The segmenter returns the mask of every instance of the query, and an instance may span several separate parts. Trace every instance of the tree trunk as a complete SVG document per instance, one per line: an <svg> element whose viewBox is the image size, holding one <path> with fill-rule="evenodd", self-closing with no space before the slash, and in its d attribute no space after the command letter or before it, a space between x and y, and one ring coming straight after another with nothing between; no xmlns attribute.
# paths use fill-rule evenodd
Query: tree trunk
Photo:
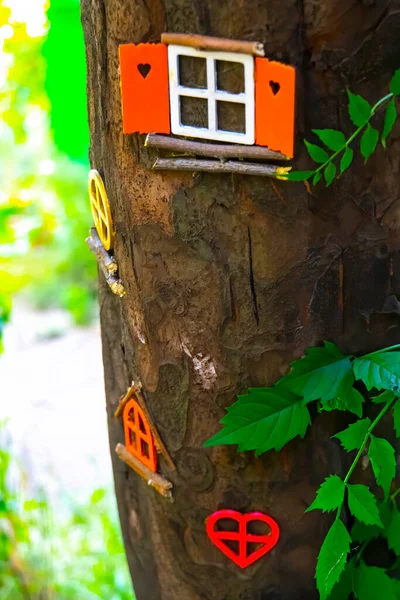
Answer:
<svg viewBox="0 0 400 600"><path fill-rule="evenodd" d="M333 412L318 417L304 440L296 440L280 453L270 452L257 459L252 453L239 454L234 446L203 449L203 443L216 432L225 408L250 386L272 385L305 350L327 338L353 354L400 342L398 302L391 295L400 294L400 257L397 231L400 221L399 183L400 131L396 126L386 153L381 147L366 165L358 157L348 172L328 189L321 187L308 193L305 185L243 175L166 173L149 170L158 152L144 146L144 136L122 135L118 51L120 43L158 42L163 31L193 33L265 42L266 56L297 67L297 136L295 168L306 169L309 163L301 139L314 128L336 128L352 132L347 113L346 86L374 102L385 93L392 73L400 64L400 2L396 0L229 0L81 0L87 52L89 109L91 133L91 163L104 177L116 229L115 254L127 293L123 299L113 296L100 275L100 304L110 441L118 503L127 555L138 600L311 600L317 597L314 579L315 561L328 523L319 513L304 514L320 482L331 472L343 473L347 461L330 437L339 427ZM124 439L121 421L113 417L115 407L132 380L141 380L154 421L178 468L171 474L161 458L161 470L173 483L174 503L169 503L115 456L114 447ZM268 513L279 523L282 537L273 551L243 571L212 545L205 533L205 519L219 508Z"/></svg>

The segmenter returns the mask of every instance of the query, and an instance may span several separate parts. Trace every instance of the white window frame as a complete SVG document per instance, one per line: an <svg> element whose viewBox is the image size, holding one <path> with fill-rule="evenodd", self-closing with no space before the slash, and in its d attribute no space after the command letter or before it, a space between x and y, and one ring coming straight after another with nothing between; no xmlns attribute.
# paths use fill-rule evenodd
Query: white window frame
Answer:
<svg viewBox="0 0 400 600"><path fill-rule="evenodd" d="M219 141L251 145L255 143L255 96L254 73L254 56L238 53L199 50L186 46L168 45L170 107L171 115L171 130L173 134ZM207 81L207 88L193 88L180 85L179 72L179 56L190 56L206 59ZM217 89L217 76L216 61L225 61L243 64L244 70L244 91L237 94ZM227 131L218 129L217 114L217 101L239 103L245 105L245 133ZM206 99L208 103L208 128L189 125L183 125L181 121L181 96Z"/></svg>

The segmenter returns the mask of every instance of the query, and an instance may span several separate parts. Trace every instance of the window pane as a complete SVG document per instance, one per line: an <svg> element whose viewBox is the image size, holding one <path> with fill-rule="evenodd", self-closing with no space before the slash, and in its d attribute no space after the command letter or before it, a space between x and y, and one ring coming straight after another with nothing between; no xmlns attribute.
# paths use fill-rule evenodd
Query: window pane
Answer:
<svg viewBox="0 0 400 600"><path fill-rule="evenodd" d="M217 83L217 89L221 91L226 91L232 93L241 93L245 91L244 86L244 64L227 61L216 61Z"/></svg>
<svg viewBox="0 0 400 600"><path fill-rule="evenodd" d="M145 441L141 439L141 452L145 457L149 458L150 454L149 453L149 446Z"/></svg>
<svg viewBox="0 0 400 600"><path fill-rule="evenodd" d="M207 80L206 59L189 56L179 55L179 82L182 86L194 88L207 88Z"/></svg>
<svg viewBox="0 0 400 600"><path fill-rule="evenodd" d="M245 104L227 102L223 101L217 101L217 126L218 130L240 133L245 133Z"/></svg>
<svg viewBox="0 0 400 600"><path fill-rule="evenodd" d="M208 128L208 105L207 100L199 98L180 96L181 118L181 124L184 125L196 127L203 127Z"/></svg>

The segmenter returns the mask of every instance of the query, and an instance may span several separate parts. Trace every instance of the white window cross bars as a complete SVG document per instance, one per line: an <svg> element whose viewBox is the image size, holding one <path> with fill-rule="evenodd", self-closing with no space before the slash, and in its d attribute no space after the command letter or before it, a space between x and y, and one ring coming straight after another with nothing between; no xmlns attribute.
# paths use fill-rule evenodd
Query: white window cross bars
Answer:
<svg viewBox="0 0 400 600"><path fill-rule="evenodd" d="M219 141L252 145L255 141L254 59L251 55L227 52L209 51L202 51L187 46L169 45L168 50L171 122L171 130L173 134ZM191 87L181 85L179 56L189 56L206 59L207 86L203 88ZM217 61L224 61L242 64L244 69L244 92L234 93L218 89L217 80ZM245 132L227 131L219 128L217 107L219 102L238 103L244 105L245 119ZM208 127L201 127L182 124L181 101L182 96L198 98L207 100L208 110Z"/></svg>

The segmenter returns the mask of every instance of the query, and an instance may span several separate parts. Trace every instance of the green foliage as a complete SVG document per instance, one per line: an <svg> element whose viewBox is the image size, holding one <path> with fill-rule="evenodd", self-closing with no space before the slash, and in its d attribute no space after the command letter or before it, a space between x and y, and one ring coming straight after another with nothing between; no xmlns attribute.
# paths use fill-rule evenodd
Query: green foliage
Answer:
<svg viewBox="0 0 400 600"><path fill-rule="evenodd" d="M387 537L388 545L399 557L400 553L400 514L395 505L387 529Z"/></svg>
<svg viewBox="0 0 400 600"><path fill-rule="evenodd" d="M4 295L0 293L0 354L4 351L3 344L3 332L5 326L9 320L11 311L11 301L9 297Z"/></svg>
<svg viewBox="0 0 400 600"><path fill-rule="evenodd" d="M390 92L394 95L400 95L400 69L398 69L393 76L391 81L390 84Z"/></svg>
<svg viewBox="0 0 400 600"><path fill-rule="evenodd" d="M369 525L375 525L383 527L383 526L380 520L379 513L375 497L365 485L355 484L347 484L349 509L352 514L357 520Z"/></svg>
<svg viewBox="0 0 400 600"><path fill-rule="evenodd" d="M365 163L374 151L377 145L379 137L379 132L369 124L368 124L363 134L361 139L360 146L361 153L365 159Z"/></svg>
<svg viewBox="0 0 400 600"><path fill-rule="evenodd" d="M308 152L310 156L315 162L320 163L325 163L329 158L329 156L325 150L320 147L305 140L304 142L307 148Z"/></svg>
<svg viewBox="0 0 400 600"><path fill-rule="evenodd" d="M371 424L370 418L366 418L357 421L349 426L347 429L334 435L333 438L339 439L344 449L348 452L359 448L363 440L366 435Z"/></svg>
<svg viewBox="0 0 400 600"><path fill-rule="evenodd" d="M382 135L382 144L385 149L386 147L386 139L390 133L395 123L397 117L397 113L395 100L393 97L388 103L386 109L385 115L384 124Z"/></svg>
<svg viewBox="0 0 400 600"><path fill-rule="evenodd" d="M333 162L329 162L325 168L324 171L324 176L327 187L330 186L334 179L336 175L336 167L334 163Z"/></svg>
<svg viewBox="0 0 400 600"><path fill-rule="evenodd" d="M341 353L337 346L329 342L325 342L324 347L308 349L305 356L291 364L291 371L279 380L275 387L284 386L299 396L303 396L305 403L318 399L326 401L337 397L340 389L346 376L351 370L351 365L350 358Z"/></svg>
<svg viewBox="0 0 400 600"><path fill-rule="evenodd" d="M88 120L86 105L86 70L85 53L82 29L80 25L80 5L76 0L52 0L47 14L50 24L50 28L43 46L43 53L46 63L45 89L50 102L50 125L54 141L58 150L68 155L71 159L81 161L86 167L89 142ZM68 90L68 109L66 109L66 85ZM67 47L68 51L59 51Z"/></svg>
<svg viewBox="0 0 400 600"><path fill-rule="evenodd" d="M353 591L354 565L354 560L349 560L346 564L344 569L340 576L339 580L334 586L332 591L329 595L329 600L348 600L349 596Z"/></svg>
<svg viewBox="0 0 400 600"><path fill-rule="evenodd" d="M308 410L304 402L287 389L271 388L264 389L250 389L248 395L240 396L238 402L228 409L228 413L221 421L226 427L204 445L209 446L224 444L238 444L240 451L255 450L257 455L272 449L279 450L287 443L299 434L303 438L311 421Z"/></svg>
<svg viewBox="0 0 400 600"><path fill-rule="evenodd" d="M343 133L339 131L331 129L326 129L322 130L312 130L329 149L334 151L339 150L342 148L346 141L346 139Z"/></svg>
<svg viewBox="0 0 400 600"><path fill-rule="evenodd" d="M374 388L386 390L390 390L396 393L400 392L400 352L381 352L383 353L372 354L355 360L353 366L356 379L361 379L369 391Z"/></svg>
<svg viewBox="0 0 400 600"><path fill-rule="evenodd" d="M342 174L351 164L353 160L354 155L354 151L349 147L347 146L342 156L340 163L340 173Z"/></svg>
<svg viewBox="0 0 400 600"><path fill-rule="evenodd" d="M394 425L396 436L396 437L400 437L400 403L396 403L393 410L394 421ZM388 394L393 393L388 391Z"/></svg>
<svg viewBox="0 0 400 600"><path fill-rule="evenodd" d="M363 561L355 572L354 581L354 589L358 600L376 600L379 598L386 600L396 600L398 597L396 593L394 581L389 577L384 569L379 568L372 566L367 566Z"/></svg>
<svg viewBox="0 0 400 600"><path fill-rule="evenodd" d="M317 509L330 512L338 509L343 504L345 491L345 483L336 475L332 475L327 477L324 483L322 483L317 493L317 497L311 505L306 511L307 512Z"/></svg>
<svg viewBox="0 0 400 600"><path fill-rule="evenodd" d="M316 576L317 586L320 593L321 600L327 599L335 583L339 581L340 576L344 569L347 561L347 557L350 550L351 538L346 528L340 519L335 519L322 545L317 561Z"/></svg>
<svg viewBox="0 0 400 600"><path fill-rule="evenodd" d="M96 264L84 241L92 221L87 194L88 146L87 123L84 76L85 64L78 2L74 0L52 0L50 8L50 33L46 41L46 26L33 37L29 32L29 19L40 20L39 9L26 11L26 22L18 22L4 5L5 0L0 0L0 28L7 24L13 34L3 42L0 36L0 58L7 77L0 88L0 121L2 128L0 139L0 178L2 185L0 196L0 270L1 294L7 299L22 291L39 307L60 306L70 311L78 323L88 322L93 318L96 296Z"/></svg>
<svg viewBox="0 0 400 600"><path fill-rule="evenodd" d="M319 165L314 170L302 171L294 171L287 174L285 178L292 181L305 181L311 179L314 186L321 180L323 175L326 185L330 186L338 173L337 162L339 162L339 174L342 175L350 166L354 157L354 151L351 145L361 134L360 151L366 162L376 149L380 135L378 130L370 124L377 111L386 105L386 109L381 140L383 147L386 148L386 140L394 125L397 117L396 102L396 96L400 95L400 68L394 74L390 84L390 93L383 97L373 106L362 96L354 94L348 90L348 111L350 120L356 128L348 138L341 131L330 129L316 129L312 131L332 154L328 153L325 149L311 142L304 140L305 145L312 160Z"/></svg>
<svg viewBox="0 0 400 600"><path fill-rule="evenodd" d="M306 512L318 509L324 512L336 511L336 517L321 548L316 569L316 580L321 599L346 600L354 592L358 598L387 598L376 591L384 590L388 598L399 597L399 584L389 575L387 570L363 562L364 550L376 538L384 538L400 562L400 514L397 509L396 499L400 494L400 488L390 496L396 470L395 451L389 440L374 435L374 430L386 413L392 412L396 434L400 434L400 345L376 351L360 357L343 354L335 344L325 341L323 346L306 350L305 356L293 362L290 371L270 388L253 388L230 407L222 421L223 429L204 445L239 444L238 451L255 450L257 455L272 449L278 450L298 435L304 436L309 424L308 404L317 402L319 411L346 410L358 417L356 421L334 436L346 452L356 452L345 478L336 474L328 475L319 488L315 499ZM370 488L360 483L349 483L359 462L367 451L372 473L375 477L376 487ZM355 521L350 535L342 519L346 514L345 508ZM363 416L363 408L366 403L377 413L373 419Z"/></svg>
<svg viewBox="0 0 400 600"><path fill-rule="evenodd" d="M41 492L37 498L28 497L25 488L26 475L20 469L7 449L0 445L0 598L7 600L39 600L52 598L59 600L97 600L105 598L112 600L133 600L133 594L112 490L99 489L94 491L89 501L82 505L72 505L66 502L63 514L56 513L48 499Z"/></svg>
<svg viewBox="0 0 400 600"><path fill-rule="evenodd" d="M395 451L393 447L386 439L376 437L370 433L370 444L368 452L374 474L376 479L377 485L383 487L386 499L389 495L390 487L395 475L396 468Z"/></svg>
<svg viewBox="0 0 400 600"><path fill-rule="evenodd" d="M359 95L353 94L348 89L348 97L349 101L348 106L349 115L351 120L356 127L362 127L367 124L370 118L372 108L368 101Z"/></svg>

